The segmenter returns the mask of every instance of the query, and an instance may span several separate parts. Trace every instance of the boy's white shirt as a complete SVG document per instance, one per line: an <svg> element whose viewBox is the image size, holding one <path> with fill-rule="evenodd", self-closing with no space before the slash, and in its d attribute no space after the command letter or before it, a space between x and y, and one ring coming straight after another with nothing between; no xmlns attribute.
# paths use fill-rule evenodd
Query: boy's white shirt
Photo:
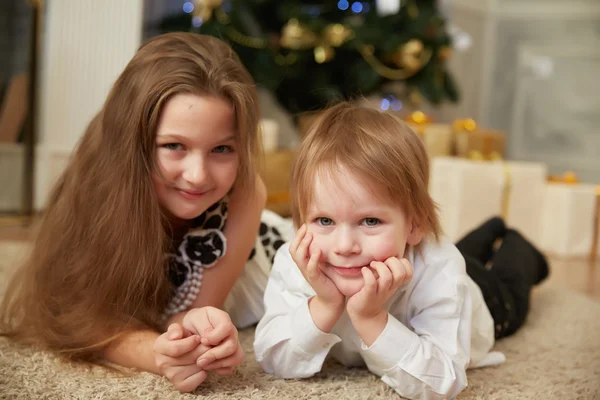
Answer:
<svg viewBox="0 0 600 400"><path fill-rule="evenodd" d="M453 398L467 386L466 368L501 364L505 359L503 353L489 352L494 343L494 323L479 288L466 273L464 258L452 243L444 239L439 244L424 241L415 249L409 249L407 257L413 266L414 274L410 282L401 287L388 303L388 322L382 333L369 348L361 341L345 311L330 333L321 332L313 322L308 306L308 299L316 294L302 275L289 253L289 242L277 252L264 297L266 313L257 326L254 345L256 358L266 372L285 378L307 378L321 370L324 360L329 353L347 367L365 365L402 396L413 399Z"/></svg>

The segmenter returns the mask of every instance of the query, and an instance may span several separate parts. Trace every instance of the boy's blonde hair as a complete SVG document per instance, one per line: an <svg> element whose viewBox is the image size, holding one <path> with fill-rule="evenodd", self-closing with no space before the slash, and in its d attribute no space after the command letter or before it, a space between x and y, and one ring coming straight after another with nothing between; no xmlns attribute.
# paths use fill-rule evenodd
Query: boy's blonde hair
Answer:
<svg viewBox="0 0 600 400"><path fill-rule="evenodd" d="M336 168L343 167L358 176L386 201L400 206L407 215L412 217L424 236L432 235L438 241L441 232L436 207L428 192L429 170L429 161L422 141L405 123L389 114L370 108L347 102L343 102L324 111L309 128L292 168L291 181L292 216L295 225L299 226L305 222L306 216L314 195L315 176L322 172L331 172Z"/></svg>

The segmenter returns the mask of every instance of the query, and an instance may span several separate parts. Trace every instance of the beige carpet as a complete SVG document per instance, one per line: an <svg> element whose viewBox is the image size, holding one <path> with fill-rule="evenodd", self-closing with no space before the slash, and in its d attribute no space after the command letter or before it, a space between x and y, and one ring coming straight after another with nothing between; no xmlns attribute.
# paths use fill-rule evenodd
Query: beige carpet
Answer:
<svg viewBox="0 0 600 400"><path fill-rule="evenodd" d="M347 370L333 362L328 362L323 372L311 379L299 381L275 379L263 373L252 357L252 330L246 330L240 334L246 353L245 361L232 377L225 378L212 376L193 394L181 394L173 390L166 379L144 372L131 377L122 378L99 367L89 368L65 364L52 355L16 347L4 339L0 339L0 399L193 399L199 397L209 399L373 399L400 398L373 375L362 369ZM543 286L534 293L531 313L527 324L517 335L499 342L495 348L506 353L508 361L500 367L469 371L469 388L461 394L460 399L600 399L600 305L579 294L556 288ZM18 243L0 242L0 291L4 288L8 274L27 249L25 245Z"/></svg>

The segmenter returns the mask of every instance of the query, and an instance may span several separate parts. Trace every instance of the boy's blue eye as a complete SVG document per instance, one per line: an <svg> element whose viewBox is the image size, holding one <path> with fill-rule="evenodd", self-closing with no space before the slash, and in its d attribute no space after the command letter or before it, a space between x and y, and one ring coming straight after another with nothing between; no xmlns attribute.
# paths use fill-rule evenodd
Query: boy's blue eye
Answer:
<svg viewBox="0 0 600 400"><path fill-rule="evenodd" d="M219 146L218 146L213 149L213 152L216 153L222 154L223 153L231 153L233 150L231 146L223 145Z"/></svg>
<svg viewBox="0 0 600 400"><path fill-rule="evenodd" d="M371 227L376 226L381 222L379 219L375 218L365 218L363 221L365 225Z"/></svg>
<svg viewBox="0 0 600 400"><path fill-rule="evenodd" d="M317 217L317 222L322 226L329 226L333 224L333 221L329 218L323 217L319 217L318 219Z"/></svg>
<svg viewBox="0 0 600 400"><path fill-rule="evenodd" d="M178 143L167 143L160 146L169 150L180 150L183 148L182 144Z"/></svg>

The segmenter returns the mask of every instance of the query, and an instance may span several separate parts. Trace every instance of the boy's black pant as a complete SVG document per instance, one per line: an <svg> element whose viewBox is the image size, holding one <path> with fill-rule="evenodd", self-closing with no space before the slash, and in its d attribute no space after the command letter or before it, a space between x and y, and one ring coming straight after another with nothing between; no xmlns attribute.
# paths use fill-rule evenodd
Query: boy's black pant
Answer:
<svg viewBox="0 0 600 400"><path fill-rule="evenodd" d="M540 282L548 276L548 266L545 257L530 243L516 231L507 229L502 219L497 217L487 221L476 229L469 233L455 245L465 258L467 273L480 287L495 324L495 333L496 339L511 335L521 327L525 320L529 310L530 294L532 286ZM498 238L502 242L498 249L494 251L494 244Z"/></svg>

